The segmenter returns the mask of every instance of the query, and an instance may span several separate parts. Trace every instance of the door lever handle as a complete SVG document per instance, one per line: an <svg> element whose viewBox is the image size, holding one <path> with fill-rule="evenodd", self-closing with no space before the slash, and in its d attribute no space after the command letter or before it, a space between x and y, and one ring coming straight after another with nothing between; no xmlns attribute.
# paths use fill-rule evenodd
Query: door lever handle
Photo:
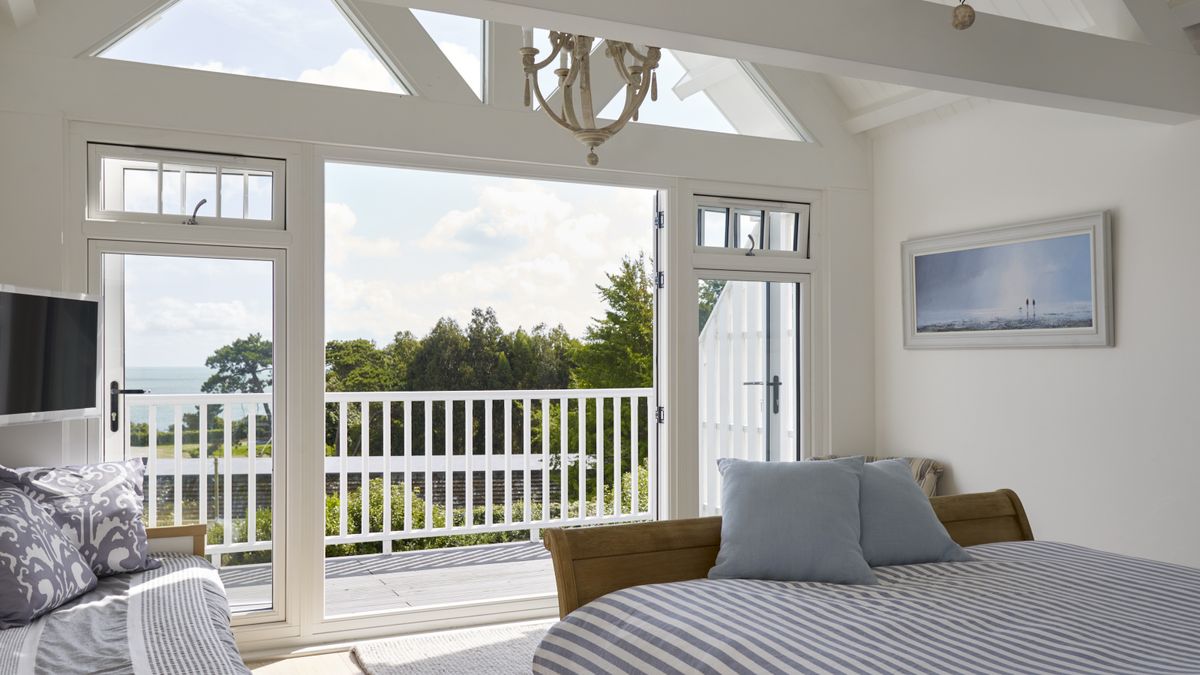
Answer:
<svg viewBox="0 0 1200 675"><path fill-rule="evenodd" d="M746 381L748 382L743 382L743 385L747 386L756 385L762 385L767 384L761 381Z"/></svg>
<svg viewBox="0 0 1200 675"><path fill-rule="evenodd" d="M147 389L124 389L120 388L119 383L115 380L110 382L109 392L110 394L110 431L114 432L118 432L120 427L119 420L119 395L126 394L144 394L151 393Z"/></svg>

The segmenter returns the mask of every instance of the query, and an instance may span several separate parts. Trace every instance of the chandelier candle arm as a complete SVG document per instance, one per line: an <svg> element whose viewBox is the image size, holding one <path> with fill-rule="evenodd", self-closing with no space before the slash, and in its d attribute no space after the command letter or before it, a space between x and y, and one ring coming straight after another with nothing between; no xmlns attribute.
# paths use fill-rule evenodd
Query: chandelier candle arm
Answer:
<svg viewBox="0 0 1200 675"><path fill-rule="evenodd" d="M625 99L620 116L608 125L600 126L592 95L591 60L595 37L550 31L551 54L541 61L536 60L540 51L532 46L532 30L524 29L524 45L520 50L525 77L523 102L530 108L534 99L553 121L571 133L588 148L587 163L594 166L599 162L595 149L621 130L631 120L637 120L640 107L649 93L652 101L657 99L657 69L661 55L660 48L647 46L644 53L627 42L605 41L604 55L612 61L625 85ZM560 61L555 71L561 95L561 108L557 113L548 106L536 74L551 64L557 55Z"/></svg>

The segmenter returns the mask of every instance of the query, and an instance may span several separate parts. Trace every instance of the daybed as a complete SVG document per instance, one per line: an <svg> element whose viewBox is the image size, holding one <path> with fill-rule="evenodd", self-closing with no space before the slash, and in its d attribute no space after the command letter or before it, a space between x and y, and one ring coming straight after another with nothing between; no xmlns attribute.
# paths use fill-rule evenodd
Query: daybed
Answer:
<svg viewBox="0 0 1200 675"><path fill-rule="evenodd" d="M248 672L234 643L227 600L218 573L204 558L205 525L147 528L152 553L163 563L159 569L102 577L96 588L25 626L0 630L0 675L32 673L130 673L219 675Z"/></svg>
<svg viewBox="0 0 1200 675"><path fill-rule="evenodd" d="M1200 570L1106 553L1077 546L1035 541L1020 501L1012 491L932 498L932 506L949 533L975 560L875 568L877 586L705 578L716 559L721 539L721 518L668 521L637 525L548 530L543 534L554 561L562 620L552 627L536 651L534 672L578 673L603 672L857 672L1200 673Z"/></svg>

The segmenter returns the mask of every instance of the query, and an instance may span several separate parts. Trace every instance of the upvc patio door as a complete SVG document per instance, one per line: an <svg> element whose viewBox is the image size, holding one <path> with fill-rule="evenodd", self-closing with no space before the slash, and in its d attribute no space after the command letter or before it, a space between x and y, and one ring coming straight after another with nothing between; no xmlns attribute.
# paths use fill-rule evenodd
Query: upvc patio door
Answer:
<svg viewBox="0 0 1200 675"><path fill-rule="evenodd" d="M795 461L807 456L807 431L810 292L809 274L700 271L698 277L699 333L698 337L700 493L700 512L705 515L720 513L720 485L717 460L724 457L761 461Z"/></svg>
<svg viewBox="0 0 1200 675"><path fill-rule="evenodd" d="M102 457L107 460L142 458L146 461L145 517L150 527L198 523L208 524L208 557L219 567L238 623L268 621L282 617L282 576L286 393L284 308L285 256L282 250L92 240L89 244L89 285L104 298L104 417L102 421Z"/></svg>

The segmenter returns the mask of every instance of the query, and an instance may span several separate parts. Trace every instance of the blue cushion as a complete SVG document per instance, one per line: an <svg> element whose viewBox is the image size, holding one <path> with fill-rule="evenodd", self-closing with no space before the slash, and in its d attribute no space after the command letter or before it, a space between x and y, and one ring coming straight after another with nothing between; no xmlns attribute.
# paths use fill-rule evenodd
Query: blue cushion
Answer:
<svg viewBox="0 0 1200 675"><path fill-rule="evenodd" d="M929 500L913 478L910 466L903 458L869 463L864 466L862 477L861 509L862 525L861 545L864 557L871 566L901 565L934 562L959 562L973 559L950 536L934 512Z"/></svg>
<svg viewBox="0 0 1200 675"><path fill-rule="evenodd" d="M722 458L718 463L722 478L722 517L721 543L715 566L708 572L711 579L737 578L858 584L875 584L876 579L863 557L860 542L860 481L863 470L862 457L823 462L755 462Z"/></svg>

